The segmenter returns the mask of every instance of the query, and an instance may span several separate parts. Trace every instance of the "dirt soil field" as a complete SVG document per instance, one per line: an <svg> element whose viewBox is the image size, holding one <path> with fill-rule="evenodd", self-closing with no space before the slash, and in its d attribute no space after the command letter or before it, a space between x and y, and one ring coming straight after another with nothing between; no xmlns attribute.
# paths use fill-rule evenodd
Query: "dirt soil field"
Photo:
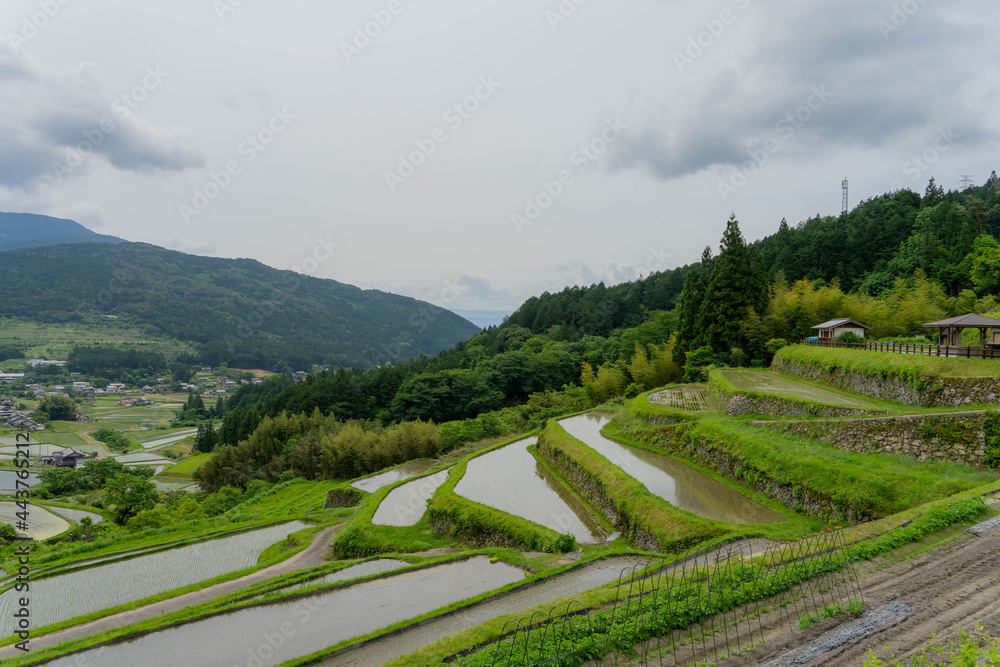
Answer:
<svg viewBox="0 0 1000 667"><path fill-rule="evenodd" d="M769 638L765 648L718 664L730 667L770 664L822 665L834 667L863 665L867 651L875 649L884 661L889 654L902 659L928 646L930 635L937 633L935 642L949 642L962 630L973 630L978 622L991 637L1000 636L1000 528L996 528L979 537L964 533L928 552L894 562L884 558L859 565L859 571L867 609L884 607L894 602L913 609L901 619L887 624L865 637L818 655L809 660L787 654L812 642L820 644L845 622L842 616L806 630L785 631Z"/></svg>

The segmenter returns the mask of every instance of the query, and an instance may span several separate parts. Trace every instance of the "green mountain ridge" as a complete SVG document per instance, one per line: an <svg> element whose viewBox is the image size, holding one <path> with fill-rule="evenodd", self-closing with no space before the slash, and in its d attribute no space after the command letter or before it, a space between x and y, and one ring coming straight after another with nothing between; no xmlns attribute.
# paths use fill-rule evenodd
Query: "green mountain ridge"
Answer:
<svg viewBox="0 0 1000 667"><path fill-rule="evenodd" d="M194 256L144 243L54 245L3 251L0 266L0 284L4 285L4 298L0 306L0 316L43 322L107 322L107 317L191 344L200 363L215 365L224 362L234 367L274 370L309 370L313 364L362 368L401 363L422 355L434 355L474 336L480 329L452 312L415 299L271 268L252 259L225 259Z"/></svg>

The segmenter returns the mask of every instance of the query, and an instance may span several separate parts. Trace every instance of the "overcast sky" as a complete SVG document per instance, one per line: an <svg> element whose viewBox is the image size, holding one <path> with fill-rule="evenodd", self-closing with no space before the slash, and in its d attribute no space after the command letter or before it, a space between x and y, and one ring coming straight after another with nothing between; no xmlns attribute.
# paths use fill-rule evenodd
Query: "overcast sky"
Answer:
<svg viewBox="0 0 1000 667"><path fill-rule="evenodd" d="M850 204L900 186L922 192L930 177L951 188L967 173L980 185L996 167L1000 113L1000 5L994 0L690 0L350 0L331 3L297 0L6 0L0 6L0 209L72 218L99 232L198 254L255 258L271 266L424 298L454 308L512 310L530 295L600 280L613 283L697 260L705 244L716 246L729 214L735 212L750 240L772 233L781 221L840 213L842 177L850 177Z"/></svg>

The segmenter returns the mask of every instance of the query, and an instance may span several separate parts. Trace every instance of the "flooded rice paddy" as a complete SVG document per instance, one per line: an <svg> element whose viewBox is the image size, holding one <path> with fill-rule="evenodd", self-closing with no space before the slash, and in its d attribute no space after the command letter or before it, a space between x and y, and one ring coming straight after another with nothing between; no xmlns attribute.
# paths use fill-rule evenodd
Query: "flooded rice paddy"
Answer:
<svg viewBox="0 0 1000 667"><path fill-rule="evenodd" d="M102 565L31 582L32 627L37 628L145 598L249 567L255 564L260 553L269 546L283 539L289 534L307 527L305 523L296 521L139 557L130 560ZM10 589L0 595L0 618L8 618L12 614L16 592ZM118 664L143 664L139 661Z"/></svg>
<svg viewBox="0 0 1000 667"><path fill-rule="evenodd" d="M404 527L416 525L426 512L428 502L439 487L447 480L450 468L426 477L419 478L406 483L392 490L382 501L373 516L372 521L373 525L381 525L399 527Z"/></svg>
<svg viewBox="0 0 1000 667"><path fill-rule="evenodd" d="M561 534L572 533L579 542L589 544L599 543L607 534L575 498L534 458L527 448L538 440L532 437L511 444L470 460L465 474L455 487L455 492L462 497L523 518L556 531Z"/></svg>
<svg viewBox="0 0 1000 667"><path fill-rule="evenodd" d="M384 487L410 478L425 472L434 466L437 462L436 460L427 459L413 461L388 471L352 482L351 486L362 491L373 493Z"/></svg>
<svg viewBox="0 0 1000 667"><path fill-rule="evenodd" d="M84 517L89 517L94 524L102 522L104 518L99 514L92 512L74 509L70 509L59 507L48 507L49 510L63 517L79 523Z"/></svg>
<svg viewBox="0 0 1000 667"><path fill-rule="evenodd" d="M27 536L35 540L44 540L69 530L71 526L67 520L38 505L31 504L28 509L28 531L17 530L18 534ZM17 513L21 511L15 502L0 502L0 524L10 524L16 526L19 521Z"/></svg>
<svg viewBox="0 0 1000 667"><path fill-rule="evenodd" d="M714 399L708 391L702 385L685 385L667 389L649 394L647 399L650 403L691 412L710 412L718 409Z"/></svg>
<svg viewBox="0 0 1000 667"><path fill-rule="evenodd" d="M232 667L238 665L271 666L318 651L342 641L367 634L391 625L523 579L523 570L502 562L491 563L487 557L476 557L381 578L285 602L262 605L218 615L145 635L132 640L69 656L47 663L54 667L68 667L80 664L141 665L145 667L173 667L177 665L197 665L201 667Z"/></svg>
<svg viewBox="0 0 1000 667"><path fill-rule="evenodd" d="M608 416L591 413L562 420L558 422L566 432L596 451L646 487L649 492L680 508L709 519L744 524L779 523L785 520L781 515L678 460L642 449L617 443L602 436L599 430L611 420Z"/></svg>
<svg viewBox="0 0 1000 667"><path fill-rule="evenodd" d="M144 449L149 449L168 445L188 437L197 433L196 429L192 429L183 432L179 432L169 436L143 441L140 443Z"/></svg>
<svg viewBox="0 0 1000 667"><path fill-rule="evenodd" d="M0 491L12 492L17 490L17 482L20 478L18 476L18 471L11 469L6 470L0 470ZM20 480L32 486L37 485L38 479L36 473L28 473L27 478Z"/></svg>

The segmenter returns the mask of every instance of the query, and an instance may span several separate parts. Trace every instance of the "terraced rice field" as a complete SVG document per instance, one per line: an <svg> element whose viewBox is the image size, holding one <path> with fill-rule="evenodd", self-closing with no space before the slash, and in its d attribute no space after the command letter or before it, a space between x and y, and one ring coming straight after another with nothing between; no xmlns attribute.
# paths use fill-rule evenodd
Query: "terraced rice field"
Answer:
<svg viewBox="0 0 1000 667"><path fill-rule="evenodd" d="M844 393L785 377L766 371L725 369L721 371L726 380L741 390L792 397L829 405L873 409L878 407L869 402Z"/></svg>
<svg viewBox="0 0 1000 667"><path fill-rule="evenodd" d="M526 449L538 441L532 436L470 460L465 474L455 487L455 492L462 497L523 518L556 531L561 534L573 534L579 542L589 544L599 543L607 534L584 508Z"/></svg>
<svg viewBox="0 0 1000 667"><path fill-rule="evenodd" d="M363 478L352 482L351 486L362 491L373 493L384 487L413 477L427 471L437 463L435 460L417 460L379 474Z"/></svg>
<svg viewBox="0 0 1000 667"><path fill-rule="evenodd" d="M651 403L690 412L712 412L718 409L710 393L702 385L686 385L671 388L650 394L647 399Z"/></svg>
<svg viewBox="0 0 1000 667"><path fill-rule="evenodd" d="M782 516L759 503L676 459L656 454L640 448L625 446L601 436L600 429L610 421L609 416L590 413L561 420L559 423L567 433L603 456L626 473L644 485L649 492L680 508L709 519L744 524L777 523L784 521Z"/></svg>
<svg viewBox="0 0 1000 667"><path fill-rule="evenodd" d="M78 523L85 517L89 517L93 523L100 523L103 519L102 515L91 512L81 510L58 507L49 507L48 510L63 517L77 522Z"/></svg>
<svg viewBox="0 0 1000 667"><path fill-rule="evenodd" d="M116 606L125 604L252 566L264 549L308 525L296 521L249 532L87 569L31 582L33 627L37 628ZM12 588L0 594L0 618L10 618L16 593ZM140 661L102 664L144 664Z"/></svg>
<svg viewBox="0 0 1000 667"><path fill-rule="evenodd" d="M427 504L437 490L448 478L450 468L428 476L410 481L392 490L382 501L373 516L372 521L373 525L382 525L400 527L412 526L418 523L427 510Z"/></svg>
<svg viewBox="0 0 1000 667"><path fill-rule="evenodd" d="M71 525L67 520L38 505L31 504L28 509L28 531L17 530L19 535L25 535L39 541L58 535L70 529ZM20 510L14 502L0 502L0 524L4 523L11 524L16 526L19 521L17 514Z"/></svg>
<svg viewBox="0 0 1000 667"><path fill-rule="evenodd" d="M184 439L197 433L197 429L192 429L185 431L176 433L172 435L164 437L160 437L148 440L141 441L140 443L144 449L149 449L168 445Z"/></svg>
<svg viewBox="0 0 1000 667"><path fill-rule="evenodd" d="M16 490L18 478L17 471L10 469L5 470L0 470L0 491L5 491L12 492ZM27 483L32 486L38 484L38 476L34 473L28 473L28 478L22 481Z"/></svg>
<svg viewBox="0 0 1000 667"><path fill-rule="evenodd" d="M201 667L230 667L237 665L273 666L437 609L523 579L523 570L502 562L491 563L488 557L475 557L368 581L291 601L255 606L144 635L131 641L106 646L49 662L50 667L74 667L79 664L138 665L145 667L174 667L178 665L197 665Z"/></svg>

